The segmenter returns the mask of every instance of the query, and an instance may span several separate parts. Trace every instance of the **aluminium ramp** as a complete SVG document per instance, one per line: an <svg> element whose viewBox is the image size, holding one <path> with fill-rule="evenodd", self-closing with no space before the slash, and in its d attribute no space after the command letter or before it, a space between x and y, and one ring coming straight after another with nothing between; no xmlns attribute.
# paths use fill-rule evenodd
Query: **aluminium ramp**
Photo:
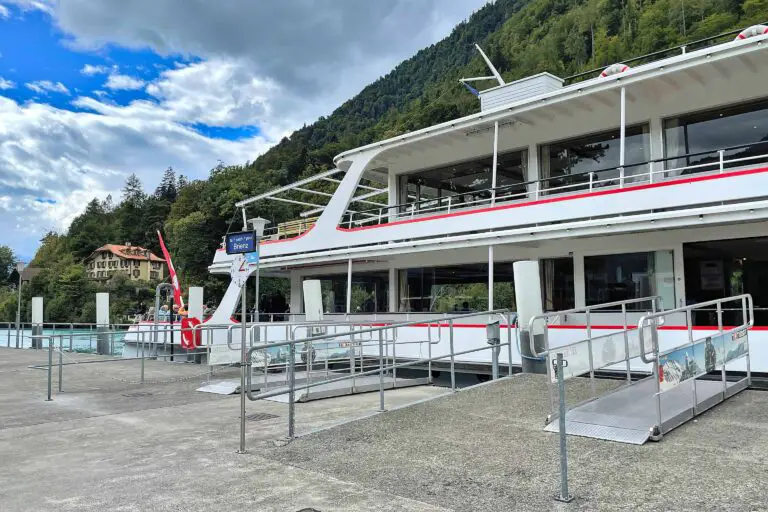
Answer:
<svg viewBox="0 0 768 512"><path fill-rule="evenodd" d="M654 432L667 432L693 418L704 411L745 388L745 383L730 383L725 393L722 381L693 379L661 394L661 409L662 425L658 425L656 398L656 385L653 375L631 385L623 387L598 398L572 408L566 414L566 434L640 445L644 444ZM550 432L559 432L559 422L555 419L544 428ZM696 400L697 407L694 407L694 385Z"/></svg>

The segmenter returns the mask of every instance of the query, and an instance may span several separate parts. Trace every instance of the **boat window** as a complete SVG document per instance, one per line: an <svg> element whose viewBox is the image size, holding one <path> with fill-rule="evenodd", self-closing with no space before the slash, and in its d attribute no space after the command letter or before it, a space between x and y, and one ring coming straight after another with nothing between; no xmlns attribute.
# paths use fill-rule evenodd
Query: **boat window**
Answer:
<svg viewBox="0 0 768 512"><path fill-rule="evenodd" d="M351 313L371 313L388 311L388 289L389 276L388 271L353 273L352 282ZM313 276L307 279L320 279L324 313L346 313L347 273L341 274L321 276Z"/></svg>
<svg viewBox="0 0 768 512"><path fill-rule="evenodd" d="M675 299L673 261L672 251L656 251L650 252L596 256L588 256L584 258L584 267L586 304L591 305L660 295L665 309L675 308ZM636 306L628 305L628 310L647 309L647 304L640 303Z"/></svg>
<svg viewBox="0 0 768 512"><path fill-rule="evenodd" d="M745 293L751 294L754 302L755 324L762 326L768 325L768 236L741 239L719 240L683 244L686 301L688 305ZM735 302L723 304L722 311L722 325L733 326L743 323L741 305ZM711 307L692 311L693 324L700 326L718 326L717 307Z"/></svg>
<svg viewBox="0 0 768 512"><path fill-rule="evenodd" d="M768 99L758 102L726 107L664 120L665 157L679 157L666 162L665 168L673 170L668 175L678 175L719 170L719 159L718 150L730 147L747 145L751 146L725 151L724 160L751 157L768 153ZM726 168L746 165L768 160L755 158L744 162L725 163ZM702 165L702 168L679 170L682 167Z"/></svg>
<svg viewBox="0 0 768 512"><path fill-rule="evenodd" d="M563 258L543 259L540 266L541 270L542 294L544 311L558 311L575 308L574 273L573 259L571 257Z"/></svg>
<svg viewBox="0 0 768 512"><path fill-rule="evenodd" d="M567 140L541 145L539 159L541 170L541 177L548 180L543 183L542 189L557 189L546 193L565 193L588 188L590 179L589 172L595 172L593 179L595 187L618 185L620 171L615 168L619 165L620 133L618 129ZM625 184L634 182L631 176L648 171L646 162L650 159L650 148L649 125L644 124L625 127Z"/></svg>
<svg viewBox="0 0 768 512"><path fill-rule="evenodd" d="M462 313L488 310L488 264L471 264L465 265L404 269L399 271L399 298L398 311L403 312L421 312ZM496 262L494 266L494 309L508 308L516 310L514 289L512 262Z"/></svg>
<svg viewBox="0 0 768 512"><path fill-rule="evenodd" d="M492 178L492 155L483 158L411 173L400 176L400 204L410 203L411 206L403 206L401 213L410 213L412 207L417 211L429 212L441 207L447 208L448 202L447 196L451 196L451 208L481 203L491 198ZM497 155L497 177L496 186L503 189L498 191L497 196L501 196L525 192L525 186L520 184L526 180L527 150L520 150Z"/></svg>

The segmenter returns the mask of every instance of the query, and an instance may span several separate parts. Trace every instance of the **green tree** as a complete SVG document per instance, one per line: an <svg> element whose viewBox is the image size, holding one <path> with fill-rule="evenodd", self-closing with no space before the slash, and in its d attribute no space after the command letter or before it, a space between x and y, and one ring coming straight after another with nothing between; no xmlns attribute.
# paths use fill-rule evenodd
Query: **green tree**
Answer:
<svg viewBox="0 0 768 512"><path fill-rule="evenodd" d="M4 245L0 245L0 285L7 282L14 269L16 261L16 257L10 247Z"/></svg>

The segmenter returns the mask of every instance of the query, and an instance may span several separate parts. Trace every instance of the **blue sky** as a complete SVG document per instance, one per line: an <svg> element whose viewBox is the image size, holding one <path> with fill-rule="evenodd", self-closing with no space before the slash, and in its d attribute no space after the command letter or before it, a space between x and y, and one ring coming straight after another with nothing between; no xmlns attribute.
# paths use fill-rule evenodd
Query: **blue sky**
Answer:
<svg viewBox="0 0 768 512"><path fill-rule="evenodd" d="M44 232L63 232L92 198L118 197L127 175L135 172L148 191L154 189L168 165L193 179L204 178L217 163L237 164L252 160L293 130L324 115L421 48L437 41L488 0L383 0L372 3L355 0L285 0L278 2L151 0L0 0L0 244L8 245L25 261L32 257Z"/></svg>

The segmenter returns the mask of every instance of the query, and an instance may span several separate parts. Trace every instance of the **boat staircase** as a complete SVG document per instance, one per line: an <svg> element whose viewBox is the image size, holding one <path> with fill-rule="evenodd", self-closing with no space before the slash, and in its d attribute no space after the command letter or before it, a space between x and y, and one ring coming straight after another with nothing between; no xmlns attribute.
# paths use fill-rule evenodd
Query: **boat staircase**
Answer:
<svg viewBox="0 0 768 512"><path fill-rule="evenodd" d="M547 359L548 377L552 410L557 411L559 397L556 371L551 363L562 352L564 361L563 380L589 375L594 397L565 409L566 434L640 445L649 440L659 441L667 433L747 388L751 382L748 333L754 322L752 297L746 294L711 301L672 310L659 311L657 297L615 303L576 310L544 314L532 318L528 328L533 333L537 327L543 335L543 350L532 349L533 353ZM549 346L547 318L554 315L571 315L578 312L587 314L587 338L575 342L557 346ZM589 324L590 312L607 306L621 309L625 319L623 328L606 335L592 336L593 330ZM620 371L626 375L624 384L604 394L595 394L595 371ZM718 325L711 327L693 327L691 313L697 310L717 311ZM627 307L644 301L651 305L651 309L640 318L636 326L627 326ZM722 326L722 312L729 309L741 312L741 323L736 326ZM554 412L547 417L545 431L559 432L558 414ZM684 325L665 326L665 319L685 319ZM639 379L632 378L643 368L651 374Z"/></svg>

